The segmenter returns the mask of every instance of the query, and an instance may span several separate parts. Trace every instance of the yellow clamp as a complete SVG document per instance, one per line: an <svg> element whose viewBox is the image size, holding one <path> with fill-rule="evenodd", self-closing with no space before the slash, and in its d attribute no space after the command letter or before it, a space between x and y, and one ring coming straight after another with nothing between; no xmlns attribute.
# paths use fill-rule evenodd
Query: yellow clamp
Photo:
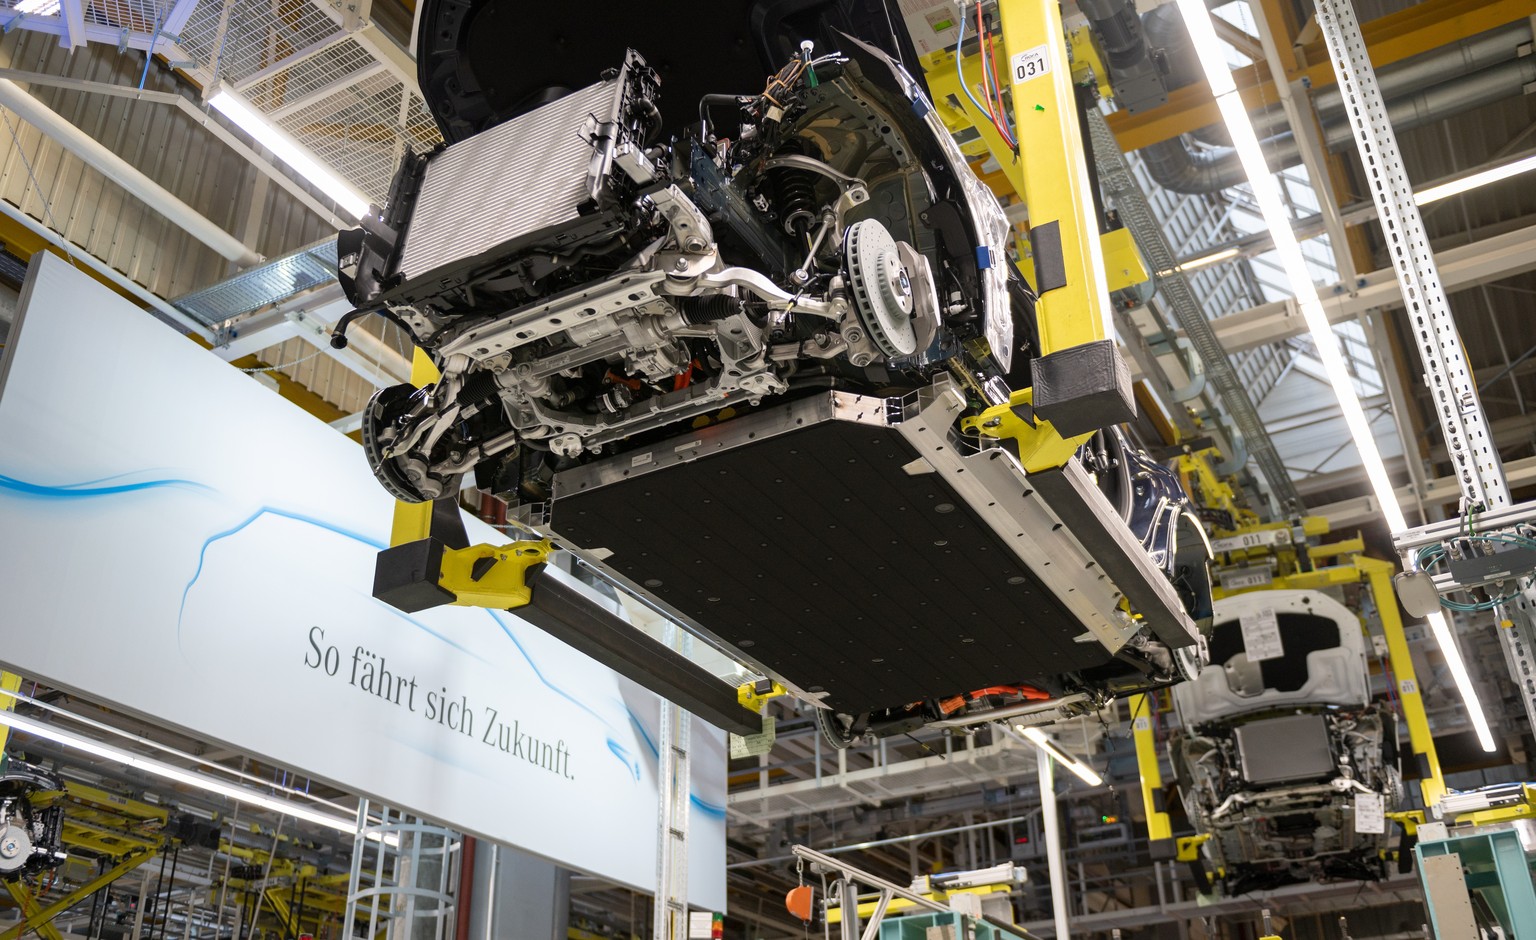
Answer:
<svg viewBox="0 0 1536 940"><path fill-rule="evenodd" d="M1065 440L1048 421L1034 414L1032 424L1019 414L1018 409L1032 407L1032 387L1012 392L1008 402L990 407L976 416L962 419L961 426L964 431L993 438L1013 440L1017 445L1019 458L1026 471L1037 472L1063 466L1075 453L1087 434Z"/></svg>
<svg viewBox="0 0 1536 940"><path fill-rule="evenodd" d="M481 544L462 549L444 550L438 584L455 595L453 605L497 609L508 609L527 605L531 600L531 590L526 581L526 574L533 566L545 563L553 549L548 539L518 541L499 546Z"/></svg>
<svg viewBox="0 0 1536 940"><path fill-rule="evenodd" d="M1386 818L1403 826L1407 835L1412 836L1416 835L1417 828L1425 823L1425 816L1423 810L1413 810L1398 812L1389 812L1385 814Z"/></svg>
<svg viewBox="0 0 1536 940"><path fill-rule="evenodd" d="M761 714L766 703L771 699L788 694L786 689L776 681L766 680L770 683L766 692L757 691L763 681L757 681L745 683L739 686L737 691L739 704L751 711Z"/></svg>
<svg viewBox="0 0 1536 940"><path fill-rule="evenodd" d="M1199 847L1210 839L1211 835L1207 833L1191 836L1178 837L1176 841L1177 845L1176 860L1182 862L1189 862L1196 861L1199 857Z"/></svg>

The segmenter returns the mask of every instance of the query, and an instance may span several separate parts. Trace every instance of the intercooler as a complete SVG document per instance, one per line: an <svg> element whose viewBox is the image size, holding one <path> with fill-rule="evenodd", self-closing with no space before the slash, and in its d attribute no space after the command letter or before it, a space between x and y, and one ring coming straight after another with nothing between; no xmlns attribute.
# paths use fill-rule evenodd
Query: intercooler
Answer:
<svg viewBox="0 0 1536 940"><path fill-rule="evenodd" d="M592 142L598 126L616 124L622 104L623 80L615 78L573 93L453 145L429 160L414 204L396 272L409 282L456 262L497 250L511 251L518 241L550 238L552 230L580 220L578 207L592 199L609 167Z"/></svg>

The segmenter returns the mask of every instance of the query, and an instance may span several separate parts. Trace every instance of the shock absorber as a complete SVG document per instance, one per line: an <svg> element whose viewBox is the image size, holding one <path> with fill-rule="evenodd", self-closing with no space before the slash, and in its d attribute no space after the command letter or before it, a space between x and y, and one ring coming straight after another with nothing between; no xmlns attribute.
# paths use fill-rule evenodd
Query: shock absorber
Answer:
<svg viewBox="0 0 1536 940"><path fill-rule="evenodd" d="M814 173L794 168L780 167L769 171L769 181L777 201L785 230L802 243L814 223L819 211L814 192L816 177ZM775 155L801 155L820 160L821 155L812 143L802 138L789 138L780 145Z"/></svg>

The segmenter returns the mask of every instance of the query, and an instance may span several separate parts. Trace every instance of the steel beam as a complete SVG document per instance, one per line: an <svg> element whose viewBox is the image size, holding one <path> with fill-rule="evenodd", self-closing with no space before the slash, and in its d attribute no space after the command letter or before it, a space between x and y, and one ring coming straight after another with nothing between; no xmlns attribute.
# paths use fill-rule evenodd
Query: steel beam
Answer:
<svg viewBox="0 0 1536 940"><path fill-rule="evenodd" d="M128 857L92 880L87 882L41 910L29 915L22 921L0 935L0 940L17 940L27 930L39 931L59 914L112 883L118 878L155 857L157 853L148 852Z"/></svg>
<svg viewBox="0 0 1536 940"><path fill-rule="evenodd" d="M47 244L57 248L64 256L84 265L97 280L146 305L152 315L183 332L196 335L207 341L212 341L213 335L204 325L180 311L165 300L119 272L108 264L5 201L0 200L0 214ZM9 227L5 222L0 221L0 232Z"/></svg>
<svg viewBox="0 0 1536 940"><path fill-rule="evenodd" d="M279 106L266 111L266 116L274 123L338 92L353 88L369 78L388 69L384 62L376 62L359 70L346 74L307 93L285 101Z"/></svg>
<svg viewBox="0 0 1536 940"><path fill-rule="evenodd" d="M179 39L182 30L201 0L176 0L160 27L162 34Z"/></svg>
<svg viewBox="0 0 1536 940"><path fill-rule="evenodd" d="M125 35L121 29L96 23L84 23L83 30L84 41L126 49L142 51L149 49L151 44L151 34L144 32L130 31ZM72 39L68 26L61 17L29 17L24 14L14 14L3 22L6 29L16 26L35 32L59 36L64 42ZM173 63L190 63L193 57L184 50L173 36L163 32L154 41L154 54L161 55Z"/></svg>
<svg viewBox="0 0 1536 940"><path fill-rule="evenodd" d="M86 43L84 14L85 8L85 0L60 0L59 18L65 28L64 34L60 37L60 45L71 51Z"/></svg>
<svg viewBox="0 0 1536 940"><path fill-rule="evenodd" d="M17 905L28 924L37 919L37 925L34 929L37 935L44 940L64 940L60 931L50 923L39 919L40 911L35 898L19 881L6 881L5 886L7 892Z"/></svg>
<svg viewBox="0 0 1536 940"><path fill-rule="evenodd" d="M1381 521L1381 509L1373 493L1363 496L1309 508L1309 513L1327 518L1335 531ZM1456 477L1443 477L1427 481L1422 501L1428 506L1440 503L1453 503L1460 499L1461 490ZM1536 484L1536 457L1507 462L1504 468L1507 482L1512 489ZM1400 504L1409 505L1413 498L1412 486L1400 486L1396 491ZM1361 485L1365 484L1363 472L1360 477Z"/></svg>
<svg viewBox="0 0 1536 940"><path fill-rule="evenodd" d="M1448 290L1464 289L1536 268L1536 224L1436 253L1442 284ZM1290 299L1260 306L1213 320L1216 336L1230 354L1307 334L1306 324ZM1342 283L1318 288L1331 323L1344 322L1377 307L1394 307L1402 305L1402 294L1394 271L1389 269L1365 275L1353 293Z"/></svg>
<svg viewBox="0 0 1536 940"><path fill-rule="evenodd" d="M102 144L13 82L0 78L0 103L11 109L24 120L81 160L103 174L171 222L230 261L246 266L259 262L261 257L230 234Z"/></svg>
<svg viewBox="0 0 1536 940"><path fill-rule="evenodd" d="M1536 0L1428 0L1406 10L1373 20L1361 27L1373 63L1378 68L1412 56L1536 14ZM1124 151L1135 150L1223 120L1206 83L1201 82L1170 92L1166 105L1134 114L1122 111L1109 116L1109 123ZM1314 90L1335 84L1332 66L1319 41L1301 49L1307 63L1283 77L1283 81L1305 80ZM1257 67L1234 74L1245 104L1251 109L1279 100L1280 95L1267 68Z"/></svg>

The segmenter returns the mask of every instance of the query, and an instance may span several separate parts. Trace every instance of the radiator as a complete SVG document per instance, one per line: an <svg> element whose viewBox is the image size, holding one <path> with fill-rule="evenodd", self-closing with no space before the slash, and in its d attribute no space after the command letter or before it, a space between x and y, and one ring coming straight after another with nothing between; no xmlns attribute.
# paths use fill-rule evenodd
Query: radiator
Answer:
<svg viewBox="0 0 1536 940"><path fill-rule="evenodd" d="M499 246L577 219L577 207L590 196L593 151L584 132L594 118L601 123L616 120L621 97L618 79L592 85L446 148L428 163L412 212L396 272L409 282L457 261L483 254Z"/></svg>

